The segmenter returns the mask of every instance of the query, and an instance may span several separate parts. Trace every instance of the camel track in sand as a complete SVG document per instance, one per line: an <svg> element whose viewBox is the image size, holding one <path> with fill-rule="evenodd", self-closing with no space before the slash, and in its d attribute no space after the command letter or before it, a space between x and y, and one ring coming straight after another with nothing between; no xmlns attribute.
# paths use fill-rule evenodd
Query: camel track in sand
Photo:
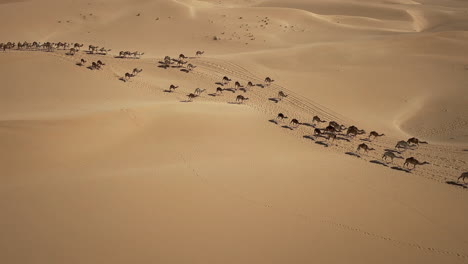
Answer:
<svg viewBox="0 0 468 264"><path fill-rule="evenodd" d="M245 94L250 98L245 104L269 116L274 119L279 112L285 113L289 118L296 118L303 122L311 122L313 115L318 115L328 121L334 120L347 126L358 123L331 110L275 82L264 88L254 87ZM210 96L206 95L215 91L216 83L224 76L229 76L233 81L239 81L244 84L250 81L257 83L263 83L263 77L259 76L242 66L235 63L216 58L203 57L191 59L197 67L194 71L187 73L181 72L179 68L162 69L159 71L177 71L180 78L189 81L196 80L213 86L207 87L207 92L195 100L200 100L220 103L224 102L235 103L236 92L232 94L226 92L221 96ZM423 161L430 161L430 165L420 166L415 170L405 171L443 184L448 180L456 180L460 173L466 169L467 161L455 158L455 154L460 155L460 149L454 146L436 145L423 145L416 149L403 152L404 158L414 156ZM129 70L136 65L140 68L151 67L156 67L159 60L147 59L131 60L115 58L110 54L106 56L86 54L82 50L74 56L68 56L61 49L54 52L43 52L60 60L74 63L80 58L86 58L88 62L99 59L105 60L107 65L102 70L92 71L101 74L106 78L118 80L118 76L125 72L124 68ZM325 140L313 136L313 127L303 125L298 127L287 129L305 142L313 142L327 147L328 151L333 151L354 155L357 146L364 137L358 137L348 142L345 136L339 135L340 139L331 145ZM355 156L365 161L375 163L380 160L385 149L393 149L396 142L402 140L388 135L372 142L366 143L377 149L367 154L360 154ZM145 79L144 72L142 76L125 83L131 87L136 88L141 92L148 94L163 93L164 88ZM179 101L186 100L186 94L194 91L183 88L169 95L176 96ZM278 103L271 102L268 98L276 98L278 91L285 91L289 96ZM377 165L382 165L393 169L402 170L401 166L382 163ZM285 128L289 128L288 123L276 123ZM9 51L13 52L38 52L36 51ZM364 128L368 132L372 129ZM89 70L84 67L79 67L85 70Z"/></svg>

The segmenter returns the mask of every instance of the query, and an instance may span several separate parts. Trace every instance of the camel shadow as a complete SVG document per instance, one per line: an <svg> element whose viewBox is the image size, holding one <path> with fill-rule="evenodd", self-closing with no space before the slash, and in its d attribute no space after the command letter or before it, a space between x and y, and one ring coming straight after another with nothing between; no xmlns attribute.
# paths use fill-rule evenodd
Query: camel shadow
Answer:
<svg viewBox="0 0 468 264"><path fill-rule="evenodd" d="M224 84L220 82L215 82L215 84L220 86L224 86Z"/></svg>
<svg viewBox="0 0 468 264"><path fill-rule="evenodd" d="M157 67L166 69L170 66L165 65L160 65Z"/></svg>
<svg viewBox="0 0 468 264"><path fill-rule="evenodd" d="M243 103L239 102L228 102L228 104L232 104L239 105Z"/></svg>
<svg viewBox="0 0 468 264"><path fill-rule="evenodd" d="M81 66L79 67L85 66L80 62L78 62L74 65Z"/></svg>
<svg viewBox="0 0 468 264"><path fill-rule="evenodd" d="M407 173L411 173L411 170L396 166L394 166L390 168L398 171L406 172Z"/></svg>
<svg viewBox="0 0 468 264"><path fill-rule="evenodd" d="M172 92L174 91L170 90L165 89L164 91L163 89L163 92L168 93L174 93Z"/></svg>
<svg viewBox="0 0 468 264"><path fill-rule="evenodd" d="M289 126L285 125L284 125L280 127L291 130L295 130Z"/></svg>
<svg viewBox="0 0 468 264"><path fill-rule="evenodd" d="M308 135L304 135L303 138L313 140L311 141L315 141L315 140L312 136Z"/></svg>
<svg viewBox="0 0 468 264"><path fill-rule="evenodd" d="M117 55L115 56L113 57L115 58L125 58L122 56Z"/></svg>
<svg viewBox="0 0 468 264"><path fill-rule="evenodd" d="M401 154L401 152L397 150L391 149L386 149L383 151L390 152L400 154Z"/></svg>
<svg viewBox="0 0 468 264"><path fill-rule="evenodd" d="M189 73L190 71L186 69L181 69L180 71L182 72Z"/></svg>
<svg viewBox="0 0 468 264"><path fill-rule="evenodd" d="M209 96L215 97L219 94L214 93L210 93L210 94L207 95Z"/></svg>
<svg viewBox="0 0 468 264"><path fill-rule="evenodd" d="M276 120L272 119L268 120L268 121L277 125L278 123Z"/></svg>
<svg viewBox="0 0 468 264"><path fill-rule="evenodd" d="M127 81L124 77L120 77L119 79L120 81L127 82Z"/></svg>
<svg viewBox="0 0 468 264"><path fill-rule="evenodd" d="M456 186L461 187L465 189L468 188L465 184L463 184L453 181L446 181L447 184Z"/></svg>
<svg viewBox="0 0 468 264"><path fill-rule="evenodd" d="M87 69L95 71L94 70L96 69L91 66L88 66Z"/></svg>
<svg viewBox="0 0 468 264"><path fill-rule="evenodd" d="M266 87L262 84L257 84L255 85L262 88Z"/></svg>
<svg viewBox="0 0 468 264"><path fill-rule="evenodd" d="M189 100L182 100L179 102L186 103L190 103L194 101Z"/></svg>
<svg viewBox="0 0 468 264"><path fill-rule="evenodd" d="M239 88L239 90L244 92L245 93L248 91L244 88Z"/></svg>
<svg viewBox="0 0 468 264"><path fill-rule="evenodd" d="M328 147L330 146L326 143L322 141L315 141L316 144L326 147Z"/></svg>
<svg viewBox="0 0 468 264"><path fill-rule="evenodd" d="M315 128L315 125L308 123L301 123L301 124L306 126Z"/></svg>
<svg viewBox="0 0 468 264"><path fill-rule="evenodd" d="M345 152L346 155L354 156L355 157L360 158L362 157L358 154L353 152Z"/></svg>
<svg viewBox="0 0 468 264"><path fill-rule="evenodd" d="M385 163L381 161L377 160L370 160L372 161L368 161L371 163L381 165L387 167L389 166Z"/></svg>
<svg viewBox="0 0 468 264"><path fill-rule="evenodd" d="M463 151L468 152L468 149L464 149Z"/></svg>
<svg viewBox="0 0 468 264"><path fill-rule="evenodd" d="M337 135L336 139L339 140L343 140L344 141L349 142L351 141L347 138L343 137L338 137Z"/></svg>
<svg viewBox="0 0 468 264"><path fill-rule="evenodd" d="M367 138L363 138L359 140L362 140L360 141L371 142L371 140Z"/></svg>
<svg viewBox="0 0 468 264"><path fill-rule="evenodd" d="M267 99L275 103L279 103L280 100L276 98L271 98Z"/></svg>
<svg viewBox="0 0 468 264"><path fill-rule="evenodd" d="M236 90L232 88L224 88L223 91L228 91L234 93L236 92Z"/></svg>

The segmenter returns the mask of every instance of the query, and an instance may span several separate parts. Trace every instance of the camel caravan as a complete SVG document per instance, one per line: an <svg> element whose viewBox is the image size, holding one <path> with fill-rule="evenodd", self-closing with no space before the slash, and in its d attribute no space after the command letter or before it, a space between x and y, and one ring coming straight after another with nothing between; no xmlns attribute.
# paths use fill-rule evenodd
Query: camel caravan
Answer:
<svg viewBox="0 0 468 264"><path fill-rule="evenodd" d="M115 57L118 58L123 58L127 59L129 58L138 59L142 58L140 57L145 54L144 52L134 51L135 52L127 51L120 51L118 56Z"/></svg>

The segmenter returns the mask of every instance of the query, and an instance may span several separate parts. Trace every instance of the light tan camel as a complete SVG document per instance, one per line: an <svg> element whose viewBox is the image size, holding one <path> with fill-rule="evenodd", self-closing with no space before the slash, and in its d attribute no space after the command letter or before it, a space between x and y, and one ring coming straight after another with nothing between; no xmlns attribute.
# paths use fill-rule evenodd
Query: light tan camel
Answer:
<svg viewBox="0 0 468 264"><path fill-rule="evenodd" d="M410 149L410 146L408 142L404 141L401 141L397 142L397 143L395 147L395 149L406 149L404 150Z"/></svg>
<svg viewBox="0 0 468 264"><path fill-rule="evenodd" d="M399 156L398 156L394 153L390 151L387 151L383 154L382 159L386 161L387 161L388 158L390 158L392 163L395 158L399 159L403 159L403 157Z"/></svg>
<svg viewBox="0 0 468 264"><path fill-rule="evenodd" d="M289 96L282 91L279 91L278 94L278 98L280 101L284 98L288 97Z"/></svg>
<svg viewBox="0 0 468 264"><path fill-rule="evenodd" d="M131 52L129 51L120 51L119 53L119 57L123 58L127 58L126 57L131 55Z"/></svg>
<svg viewBox="0 0 468 264"><path fill-rule="evenodd" d="M407 166L408 168L410 163L411 164L413 165L413 169L415 169L416 165L421 165L430 164L427 162L420 162L416 159L413 157L411 157L406 159L404 165L402 166Z"/></svg>
<svg viewBox="0 0 468 264"><path fill-rule="evenodd" d="M375 150L374 148L371 148L364 143L360 143L362 144L358 145L357 152L361 152L360 151L362 148L366 153L370 151Z"/></svg>
<svg viewBox="0 0 468 264"><path fill-rule="evenodd" d="M98 49L99 47L98 46L90 45L89 44L88 49L90 53L95 53Z"/></svg>
<svg viewBox="0 0 468 264"><path fill-rule="evenodd" d="M247 84L247 87L250 88L255 86L250 80Z"/></svg>
<svg viewBox="0 0 468 264"><path fill-rule="evenodd" d="M238 95L236 98L236 102L238 102L243 103L244 101L250 99L241 95Z"/></svg>
<svg viewBox="0 0 468 264"><path fill-rule="evenodd" d="M98 64L101 66L102 66L106 65L100 60L98 60L97 63Z"/></svg>
<svg viewBox="0 0 468 264"><path fill-rule="evenodd" d="M132 72L132 75L135 76L136 76L143 71L143 69L135 68L134 68Z"/></svg>
<svg viewBox="0 0 468 264"><path fill-rule="evenodd" d="M197 89L194 91L194 95L195 94L198 96L202 94L204 92L205 92L206 89L195 88Z"/></svg>
<svg viewBox="0 0 468 264"><path fill-rule="evenodd" d="M419 146L419 144L428 144L428 142L418 140L420 139L413 137L409 139L408 138L407 143L411 144L415 144L415 145Z"/></svg>
<svg viewBox="0 0 468 264"><path fill-rule="evenodd" d="M277 115L277 119L279 119L283 120L289 118L282 113L280 113Z"/></svg>
<svg viewBox="0 0 468 264"><path fill-rule="evenodd" d="M196 51L196 56L200 56L204 54L204 51Z"/></svg>
<svg viewBox="0 0 468 264"><path fill-rule="evenodd" d="M457 182L461 180L463 180L464 184L465 183L465 179L468 178L468 172L463 172L465 173L462 173L460 177L459 176Z"/></svg>
<svg viewBox="0 0 468 264"><path fill-rule="evenodd" d="M135 51L135 52L130 53L130 55L132 55L135 59L139 59L139 58L146 53L142 52Z"/></svg>
<svg viewBox="0 0 468 264"><path fill-rule="evenodd" d="M190 71L191 71L197 67L198 66L194 66L194 65L189 63L187 66L187 70Z"/></svg>
<svg viewBox="0 0 468 264"><path fill-rule="evenodd" d="M372 136L374 138L375 140L375 138L384 136L386 134L379 134L379 133L375 131L371 131L369 134L368 138L371 139Z"/></svg>
<svg viewBox="0 0 468 264"><path fill-rule="evenodd" d="M321 120L320 117L316 116L315 115L312 119L312 123L314 124L319 123L323 123L327 122L325 120Z"/></svg>

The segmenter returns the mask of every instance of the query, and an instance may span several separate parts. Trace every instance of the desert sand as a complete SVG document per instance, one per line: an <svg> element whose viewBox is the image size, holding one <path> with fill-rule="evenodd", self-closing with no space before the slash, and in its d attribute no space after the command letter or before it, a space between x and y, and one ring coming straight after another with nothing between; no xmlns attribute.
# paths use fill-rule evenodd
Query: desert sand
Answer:
<svg viewBox="0 0 468 264"><path fill-rule="evenodd" d="M71 57L68 49L15 48L0 50L0 262L9 264L44 263L352 263L468 263L468 184L451 185L468 167L468 2L459 0L103 0L95 1L57 0L0 0L0 42L54 42L83 43L83 47ZM327 121L316 126L323 129L332 121L366 130L353 138L339 132L335 141L314 135L312 117L316 115ZM166 55L177 60L181 52L194 67L193 71L174 63L165 69L161 63ZM395 152L395 143L413 137L430 143ZM110 49L108 56L87 53L89 44ZM119 51L144 52L140 59L119 57ZM403 166L409 156L430 164L419 166ZM389 150L405 159L383 161L382 154ZM137 67L143 72L124 81L120 78ZM188 97L196 88L207 90L190 101ZM99 59L105 63L100 70L87 68ZM372 130L386 135L369 141L367 137ZM355 150L363 142L374 149L368 152ZM235 81L240 82L247 91L233 90ZM232 80L229 84L218 84L225 75ZM282 91L288 96L279 101L278 92ZM247 82L264 85L246 88ZM240 94L249 100L235 102ZM266 76L275 81L264 86ZM277 120L278 112L289 118ZM296 126L290 123L293 118L301 123ZM167 93L171 84L179 87ZM87 62L82 66L77 65L83 58Z"/></svg>

